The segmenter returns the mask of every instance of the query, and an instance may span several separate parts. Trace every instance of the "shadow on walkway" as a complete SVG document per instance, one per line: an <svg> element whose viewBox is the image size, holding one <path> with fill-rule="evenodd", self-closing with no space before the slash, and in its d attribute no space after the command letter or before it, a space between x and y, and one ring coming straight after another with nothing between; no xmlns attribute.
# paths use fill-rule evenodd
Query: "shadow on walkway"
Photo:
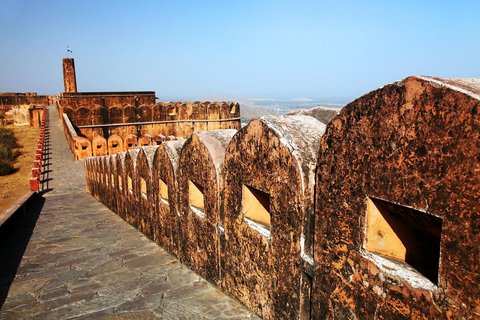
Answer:
<svg viewBox="0 0 480 320"><path fill-rule="evenodd" d="M13 225L8 226L10 230L2 230L2 235L4 232L8 233L0 244L0 310L4 303L11 285L14 279L21 261L34 230L38 218L45 202L44 197L39 197L32 208L28 212L27 216Z"/></svg>

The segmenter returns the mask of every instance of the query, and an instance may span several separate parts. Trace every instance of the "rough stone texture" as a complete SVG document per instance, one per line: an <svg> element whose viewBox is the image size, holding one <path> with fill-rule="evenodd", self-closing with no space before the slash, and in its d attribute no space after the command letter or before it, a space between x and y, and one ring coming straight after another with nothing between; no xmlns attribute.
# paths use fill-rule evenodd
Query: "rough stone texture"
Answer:
<svg viewBox="0 0 480 320"><path fill-rule="evenodd" d="M154 201L154 192L152 182L152 175L153 157L158 146L151 147L144 147L140 149L137 157L134 177L135 183L138 187L135 189L137 202L134 204L139 222L139 230L151 239L155 238L154 237L153 217L154 211L153 205ZM145 182L146 186L146 193L143 193L141 186L141 182L142 178Z"/></svg>
<svg viewBox="0 0 480 320"><path fill-rule="evenodd" d="M121 218L126 219L126 207L127 185L127 180L125 166L125 160L126 152L119 152L116 156L116 163L115 168L116 170L114 178L115 186L114 192L116 195L116 202L117 210L115 211Z"/></svg>
<svg viewBox="0 0 480 320"><path fill-rule="evenodd" d="M92 142L93 156L104 156L108 154L107 142L105 138L100 136L96 136L93 140Z"/></svg>
<svg viewBox="0 0 480 320"><path fill-rule="evenodd" d="M180 226L178 202L178 186L177 182L179 158L182 148L185 143L186 139L181 139L176 141L168 141L162 142L157 149L154 157L152 174L153 185L152 189L154 193L153 198L155 202L153 225L155 230L153 240L171 253L177 256L180 243ZM168 186L168 204L161 200L159 188L159 181L160 179Z"/></svg>
<svg viewBox="0 0 480 320"><path fill-rule="evenodd" d="M108 205L107 205L113 212L117 212L118 208L118 201L117 192L118 188L117 183L118 185L117 169L116 167L117 163L116 159L117 155L112 155L107 157L107 161L109 161L109 166L108 164L110 179L110 184L109 193L108 197L109 197Z"/></svg>
<svg viewBox="0 0 480 320"><path fill-rule="evenodd" d="M63 67L64 87L64 91L70 93L70 92L74 93L77 92L77 87L75 70L74 59L72 58L63 58Z"/></svg>
<svg viewBox="0 0 480 320"><path fill-rule="evenodd" d="M139 149L134 149L126 151L124 163L125 179L123 182L123 186L125 195L125 200L124 205L125 209L125 220L131 224L139 230L140 224L140 219L136 206L138 199L137 195L139 193L137 189L139 188L138 181L136 178L136 165L137 157L139 153ZM131 185L129 187L129 181L131 181Z"/></svg>
<svg viewBox="0 0 480 320"><path fill-rule="evenodd" d="M311 228L313 204L314 172L320 139L326 126L314 118L303 116L269 116L253 120L233 137L226 151L225 162L225 251L221 258L225 261L224 271L225 275L224 285L227 290L250 308L266 319L293 319L308 316L300 312L302 306L308 314L309 297L302 297L302 281L306 281L302 275L302 265L307 264L302 257L311 262ZM247 185L270 195L270 208L271 226L269 235L263 234L249 226L243 218L242 207L242 185ZM305 250L302 255L301 244L302 235L306 239Z"/></svg>
<svg viewBox="0 0 480 320"><path fill-rule="evenodd" d="M113 155L124 150L123 141L123 140L120 136L116 135L111 135L108 139L108 153L109 155Z"/></svg>
<svg viewBox="0 0 480 320"><path fill-rule="evenodd" d="M410 77L371 92L348 104L329 124L321 142L317 171L315 235L315 271L313 313L317 319L334 318L480 318L479 208L480 198L480 79L448 79L425 77ZM413 283L413 278L402 274L392 275L384 265L365 253L364 246L367 197L374 197L422 211L442 219L438 285L420 286ZM394 261L399 269L407 268Z"/></svg>
<svg viewBox="0 0 480 320"><path fill-rule="evenodd" d="M179 254L180 260L211 282L220 284L220 269L219 238L217 232L217 228L221 221L221 202L223 194L223 166L225 149L236 130L216 130L193 133L184 145L180 156L178 182L179 192L180 224L181 245ZM189 180L203 187L204 207L202 217L191 209L189 197Z"/></svg>
<svg viewBox="0 0 480 320"><path fill-rule="evenodd" d="M35 93L0 93L0 115L4 115L4 123L7 124L11 123L17 125L25 125L38 126L38 122L39 116L35 113L40 113L40 119L41 117L42 111L41 107L48 106L51 97L47 96L40 96Z"/></svg>
<svg viewBox="0 0 480 320"><path fill-rule="evenodd" d="M75 146L75 150L74 157L75 155L75 160L82 160L87 157L92 155L92 148L91 141L85 138L82 137L78 137L74 139Z"/></svg>
<svg viewBox="0 0 480 320"><path fill-rule="evenodd" d="M83 162L72 160L56 112L52 107L50 111L50 126L52 145L47 168L49 181L44 183L46 192L37 204L37 209L31 212L27 221L17 227L6 245L0 248L0 319L249 319L257 319L253 314L181 264L173 257L148 239L85 192Z"/></svg>
<svg viewBox="0 0 480 320"><path fill-rule="evenodd" d="M152 137L148 134L143 136L142 136L138 138L138 146L142 147L146 147L152 145Z"/></svg>
<svg viewBox="0 0 480 320"><path fill-rule="evenodd" d="M151 91L127 92L77 92L76 87L74 58L63 59L65 92L61 93L58 103L61 118L66 113L79 137L85 138L92 142L96 136L101 136L108 140L110 136L118 135L123 139L125 151L134 148L133 144L128 148L129 141L133 136L140 137L137 143L141 146L151 145L153 136L163 135L187 138L194 132L217 129L239 129L241 125L240 120L240 107L238 103L230 102L214 103L197 101L193 103L187 102L183 103L179 102L155 103L155 92ZM156 121L167 121L167 123L151 123ZM28 109L24 119L29 119ZM82 155L77 159L82 159L88 155ZM214 122L205 122L212 119ZM0 102L4 100L1 95ZM95 125L106 125L99 127ZM110 148L106 151L110 153Z"/></svg>

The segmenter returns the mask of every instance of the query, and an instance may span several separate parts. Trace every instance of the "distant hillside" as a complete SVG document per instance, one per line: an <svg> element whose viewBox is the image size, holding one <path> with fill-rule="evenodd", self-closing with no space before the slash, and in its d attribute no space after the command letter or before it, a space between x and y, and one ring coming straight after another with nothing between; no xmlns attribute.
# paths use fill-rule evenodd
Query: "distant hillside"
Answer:
<svg viewBox="0 0 480 320"><path fill-rule="evenodd" d="M261 117L265 115L269 115L274 114L272 110L267 110L267 109L257 105L245 104L241 104L241 114L242 118L250 120L252 119Z"/></svg>
<svg viewBox="0 0 480 320"><path fill-rule="evenodd" d="M341 109L335 108L331 108L320 106L309 109L299 109L293 110L288 112L287 115L305 115L313 117L325 124L326 124L335 116L339 113Z"/></svg>

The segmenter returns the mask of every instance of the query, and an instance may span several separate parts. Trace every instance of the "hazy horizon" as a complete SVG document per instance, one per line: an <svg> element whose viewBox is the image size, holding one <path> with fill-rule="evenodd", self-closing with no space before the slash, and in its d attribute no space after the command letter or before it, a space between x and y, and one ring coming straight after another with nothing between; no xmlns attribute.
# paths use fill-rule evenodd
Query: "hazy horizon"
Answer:
<svg viewBox="0 0 480 320"><path fill-rule="evenodd" d="M0 55L0 92L36 92L40 94L56 94L63 91L62 64L61 59L67 56L67 45L73 50L79 91L155 91L160 100L198 100L205 96L222 95L253 99L298 99L327 100L347 102L386 84L414 75L427 75L451 78L480 78L480 66L478 62L480 24L480 1L408 1L398 2L368 1L257 1L226 2L222 1L100 1L5 1L0 12L0 33L2 40Z"/></svg>

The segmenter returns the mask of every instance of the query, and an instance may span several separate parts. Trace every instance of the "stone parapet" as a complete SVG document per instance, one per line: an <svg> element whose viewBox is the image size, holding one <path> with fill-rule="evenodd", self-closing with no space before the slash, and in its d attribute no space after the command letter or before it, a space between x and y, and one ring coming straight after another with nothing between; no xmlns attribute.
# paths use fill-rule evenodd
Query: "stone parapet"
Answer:
<svg viewBox="0 0 480 320"><path fill-rule="evenodd" d="M480 117L480 79L447 79L428 77L411 77L371 92L351 102L326 125L306 116L265 117L253 120L241 130L218 130L194 133L186 141L162 141L158 147L146 147L105 157L88 157L85 162L87 189L119 215L177 256L194 270L237 298L265 319L384 318L480 318L479 263L480 143ZM107 179L99 177L98 172L109 172L114 185ZM142 189L147 196L142 200Z"/></svg>

